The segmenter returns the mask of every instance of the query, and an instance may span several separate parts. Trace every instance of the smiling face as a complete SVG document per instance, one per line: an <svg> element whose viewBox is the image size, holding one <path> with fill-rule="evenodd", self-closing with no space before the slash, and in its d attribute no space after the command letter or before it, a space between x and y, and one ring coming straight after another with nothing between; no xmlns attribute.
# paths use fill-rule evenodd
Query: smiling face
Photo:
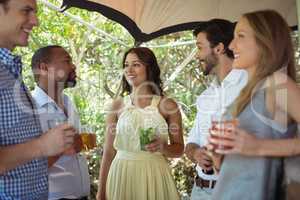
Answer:
<svg viewBox="0 0 300 200"><path fill-rule="evenodd" d="M231 43L229 47L232 51L233 51L234 55L233 67L236 68L246 69L250 74L253 74L258 64L260 52L256 41L255 34L249 23L246 18L242 17L238 22L234 33L234 38Z"/></svg>
<svg viewBox="0 0 300 200"><path fill-rule="evenodd" d="M138 86L147 80L147 76L146 67L144 63L142 63L142 62L135 53L129 53L126 57L124 65L124 75L127 81L131 87L136 87Z"/></svg>
<svg viewBox="0 0 300 200"><path fill-rule="evenodd" d="M10 0L7 4L7 9L5 9L3 5L0 5L0 46L11 50L18 46L28 46L28 41L29 35L33 28L33 27L38 25L38 20L36 15L37 9L36 0Z"/></svg>
<svg viewBox="0 0 300 200"><path fill-rule="evenodd" d="M202 68L204 75L208 75L215 66L217 65L218 61L217 57L214 52L212 47L207 39L206 33L202 32L201 32L197 34L197 39L196 44L198 49L197 58L202 65L203 69Z"/></svg>

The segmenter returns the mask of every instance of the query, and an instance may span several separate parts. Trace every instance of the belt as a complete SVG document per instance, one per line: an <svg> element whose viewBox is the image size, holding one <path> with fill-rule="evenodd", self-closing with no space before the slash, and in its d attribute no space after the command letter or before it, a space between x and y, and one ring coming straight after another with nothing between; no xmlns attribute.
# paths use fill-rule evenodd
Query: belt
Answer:
<svg viewBox="0 0 300 200"><path fill-rule="evenodd" d="M196 186L203 188L209 188L213 189L216 183L216 180L207 180L200 178L202 177L196 176L195 178L195 182Z"/></svg>
<svg viewBox="0 0 300 200"><path fill-rule="evenodd" d="M88 197L82 197L80 198L72 199L64 198L58 199L61 200L88 200Z"/></svg>

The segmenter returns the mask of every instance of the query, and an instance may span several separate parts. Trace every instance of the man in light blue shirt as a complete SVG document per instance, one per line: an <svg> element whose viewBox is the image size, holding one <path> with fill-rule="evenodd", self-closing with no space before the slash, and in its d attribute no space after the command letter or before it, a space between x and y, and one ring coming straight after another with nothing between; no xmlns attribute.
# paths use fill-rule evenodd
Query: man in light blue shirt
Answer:
<svg viewBox="0 0 300 200"><path fill-rule="evenodd" d="M43 47L36 51L32 59L32 67L37 85L32 93L32 95L36 102L40 116L41 125L43 130L46 131L62 121L66 121L74 126L78 130L80 130L80 121L79 116L74 106L68 97L63 92L64 88L74 87L76 84L76 78L75 67L69 54L65 49L59 46L54 45ZM75 142L72 148L59 155L53 157L49 157L48 161L49 169L49 200L66 199L86 199L90 192L90 183L87 162L83 155L78 154L82 148L79 135L77 135Z"/></svg>
<svg viewBox="0 0 300 200"><path fill-rule="evenodd" d="M212 161L205 147L208 143L207 138L211 124L211 117L217 113L224 113L226 110L234 101L238 96L243 87L246 85L248 77L247 72L243 70L232 70L233 53L228 47L233 38L234 24L226 20L218 19L214 19L207 22L194 31L194 35L198 38L196 44L199 50L197 56L203 67L203 71L204 75L212 75L215 77L208 87L197 99L197 116L194 125L189 134L185 151L188 158L196 164L197 176L193 188L191 196L191 200L211 200L212 192L217 180L217 176L212 169Z"/></svg>

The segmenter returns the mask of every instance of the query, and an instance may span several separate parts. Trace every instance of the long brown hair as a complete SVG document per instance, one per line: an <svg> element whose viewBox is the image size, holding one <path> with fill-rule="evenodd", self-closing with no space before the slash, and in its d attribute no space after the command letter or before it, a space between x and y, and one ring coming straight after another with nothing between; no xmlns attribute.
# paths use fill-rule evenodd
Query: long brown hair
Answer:
<svg viewBox="0 0 300 200"><path fill-rule="evenodd" d="M147 78L148 79L146 80L154 84L152 85L151 86L150 84L152 93L161 96L163 95L162 82L160 76L160 68L157 61L155 54L148 48L144 47L134 47L136 48L131 48L125 52L122 63L124 69L125 67L125 61L128 54L132 53L136 55L143 63L146 67ZM127 81L124 75L123 74L122 81L122 90L121 94L124 95L132 92L132 88L131 87Z"/></svg>
<svg viewBox="0 0 300 200"><path fill-rule="evenodd" d="M259 51L259 59L258 64L253 76L251 78L248 83L242 91L236 101L236 106L233 115L238 116L245 108L249 104L251 100L252 94L254 94L258 83L262 82L264 80L275 72L281 69L286 68L286 72L289 77L294 80L296 79L295 65L294 58L294 51L290 33L291 31L287 23L280 14L273 10L263 10L259 11L247 13L241 16L247 20L254 32L256 43L258 47Z"/></svg>

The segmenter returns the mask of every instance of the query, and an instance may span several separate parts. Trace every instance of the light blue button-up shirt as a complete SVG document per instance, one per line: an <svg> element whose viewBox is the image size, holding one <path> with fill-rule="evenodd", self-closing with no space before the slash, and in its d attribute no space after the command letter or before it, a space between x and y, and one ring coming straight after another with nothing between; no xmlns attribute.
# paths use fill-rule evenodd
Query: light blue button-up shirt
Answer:
<svg viewBox="0 0 300 200"><path fill-rule="evenodd" d="M69 155L64 155L59 158L49 169L49 199L54 200L62 198L68 198L72 199L79 198L85 196L89 196L90 192L90 181L88 171L87 161L84 156L77 154L71 156ZM80 121L79 116L75 108L68 97L65 95L63 95L63 99L65 108L67 115L64 112L40 87L36 87L32 93L32 95L35 100L37 104L38 110L43 131L46 131L56 125L53 121L67 121L71 124L78 130L80 130Z"/></svg>

